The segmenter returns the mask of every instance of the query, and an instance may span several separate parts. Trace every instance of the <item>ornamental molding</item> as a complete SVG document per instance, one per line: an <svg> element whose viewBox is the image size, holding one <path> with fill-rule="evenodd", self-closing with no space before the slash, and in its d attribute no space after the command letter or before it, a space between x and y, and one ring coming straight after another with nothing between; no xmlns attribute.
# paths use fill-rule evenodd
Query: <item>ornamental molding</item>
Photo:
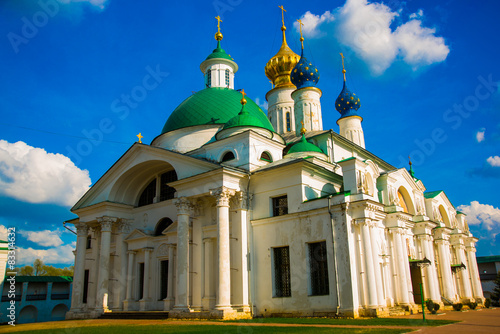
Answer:
<svg viewBox="0 0 500 334"><path fill-rule="evenodd" d="M163 257L168 256L169 249L169 245L164 243L159 246L157 252L157 257Z"/></svg>
<svg viewBox="0 0 500 334"><path fill-rule="evenodd" d="M132 224L133 223L133 219L121 219L119 224L117 225L119 234L120 233L124 233L126 234L130 233Z"/></svg>
<svg viewBox="0 0 500 334"><path fill-rule="evenodd" d="M250 209L249 205L253 197L253 195L243 191L236 191L234 196L232 197L234 204L235 208L238 210L248 210Z"/></svg>
<svg viewBox="0 0 500 334"><path fill-rule="evenodd" d="M216 198L216 206L219 207L229 207L229 199L233 196L234 196L236 192L234 189L228 188L224 186L214 189L210 189L210 195Z"/></svg>

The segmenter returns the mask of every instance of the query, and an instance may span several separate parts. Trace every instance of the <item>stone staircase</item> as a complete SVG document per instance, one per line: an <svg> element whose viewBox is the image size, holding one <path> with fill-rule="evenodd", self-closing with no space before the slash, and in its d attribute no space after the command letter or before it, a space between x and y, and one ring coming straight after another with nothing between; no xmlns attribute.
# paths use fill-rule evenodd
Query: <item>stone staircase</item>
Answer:
<svg viewBox="0 0 500 334"><path fill-rule="evenodd" d="M107 312L101 315L98 319L167 319L170 312L160 311L118 311L116 312Z"/></svg>

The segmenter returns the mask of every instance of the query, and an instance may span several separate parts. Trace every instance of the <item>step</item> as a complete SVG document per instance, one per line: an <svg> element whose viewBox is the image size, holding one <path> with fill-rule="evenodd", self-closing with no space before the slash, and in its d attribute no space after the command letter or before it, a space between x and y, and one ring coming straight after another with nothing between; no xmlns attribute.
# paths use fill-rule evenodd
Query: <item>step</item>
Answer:
<svg viewBox="0 0 500 334"><path fill-rule="evenodd" d="M101 315L98 319L164 319L168 318L169 312L161 311L120 311L116 312L107 312Z"/></svg>

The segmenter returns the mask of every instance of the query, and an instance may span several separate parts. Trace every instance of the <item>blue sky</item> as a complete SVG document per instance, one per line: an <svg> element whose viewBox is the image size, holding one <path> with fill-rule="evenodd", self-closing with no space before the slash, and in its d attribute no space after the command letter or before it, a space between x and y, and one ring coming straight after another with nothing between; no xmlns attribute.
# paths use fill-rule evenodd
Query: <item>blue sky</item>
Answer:
<svg viewBox="0 0 500 334"><path fill-rule="evenodd" d="M128 0L5 0L0 3L0 176L0 234L7 227L18 227L19 263L30 263L39 256L48 263L64 266L72 263L75 237L62 227L62 222L75 216L68 209L137 139L135 135L141 132L147 144L159 134L170 113L188 96L204 87L199 65L215 47L216 15L222 16L223 47L239 65L235 81L236 88L244 88L251 98L265 108L265 94L271 87L264 73L264 65L277 51L281 42L281 14L278 5L285 5L288 44L297 53L301 53L296 21L300 17L305 23L305 43L309 56L322 74L318 86L323 91L322 102L324 128L338 129L334 102L342 87L340 51L345 54L348 87L360 96L366 148L397 167L406 166L408 154L412 156L415 172L429 190L444 190L454 205L467 214L471 230L480 240L477 245L479 255L497 254L500 247L500 103L498 54L499 4L495 1L403 1L367 2L363 0L290 2L234 0L195 1L188 2L152 0L145 3Z"/></svg>

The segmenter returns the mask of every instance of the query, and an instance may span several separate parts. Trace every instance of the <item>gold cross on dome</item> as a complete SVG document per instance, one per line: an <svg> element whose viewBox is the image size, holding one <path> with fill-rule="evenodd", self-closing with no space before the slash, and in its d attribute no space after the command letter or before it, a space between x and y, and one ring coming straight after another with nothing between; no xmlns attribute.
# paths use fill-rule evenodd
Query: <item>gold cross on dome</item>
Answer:
<svg viewBox="0 0 500 334"><path fill-rule="evenodd" d="M138 143L142 143L142 138L144 138L140 132L138 135L135 136L137 136L139 140L138 139Z"/></svg>
<svg viewBox="0 0 500 334"><path fill-rule="evenodd" d="M342 61L342 66L343 68L342 72L344 77L344 81L345 83L346 79L345 73L346 73L344 65L344 58L345 58L343 54L344 53L340 53L340 54Z"/></svg>
<svg viewBox="0 0 500 334"><path fill-rule="evenodd" d="M304 39L302 33L302 26L304 26L304 25L300 19L296 20L299 22L300 36L300 38L302 49L304 48L303 43Z"/></svg>
<svg viewBox="0 0 500 334"><path fill-rule="evenodd" d="M220 32L220 22L222 22L221 18L219 17L221 16L216 16L218 17L214 17L217 19L218 23L217 27L218 25L218 32Z"/></svg>
<svg viewBox="0 0 500 334"><path fill-rule="evenodd" d="M247 95L244 91L244 89L241 90L242 98L245 98L246 94Z"/></svg>
<svg viewBox="0 0 500 334"><path fill-rule="evenodd" d="M285 25L284 22L284 12L286 12L286 11L283 6L277 6L281 9L282 13L282 22L283 26Z"/></svg>

